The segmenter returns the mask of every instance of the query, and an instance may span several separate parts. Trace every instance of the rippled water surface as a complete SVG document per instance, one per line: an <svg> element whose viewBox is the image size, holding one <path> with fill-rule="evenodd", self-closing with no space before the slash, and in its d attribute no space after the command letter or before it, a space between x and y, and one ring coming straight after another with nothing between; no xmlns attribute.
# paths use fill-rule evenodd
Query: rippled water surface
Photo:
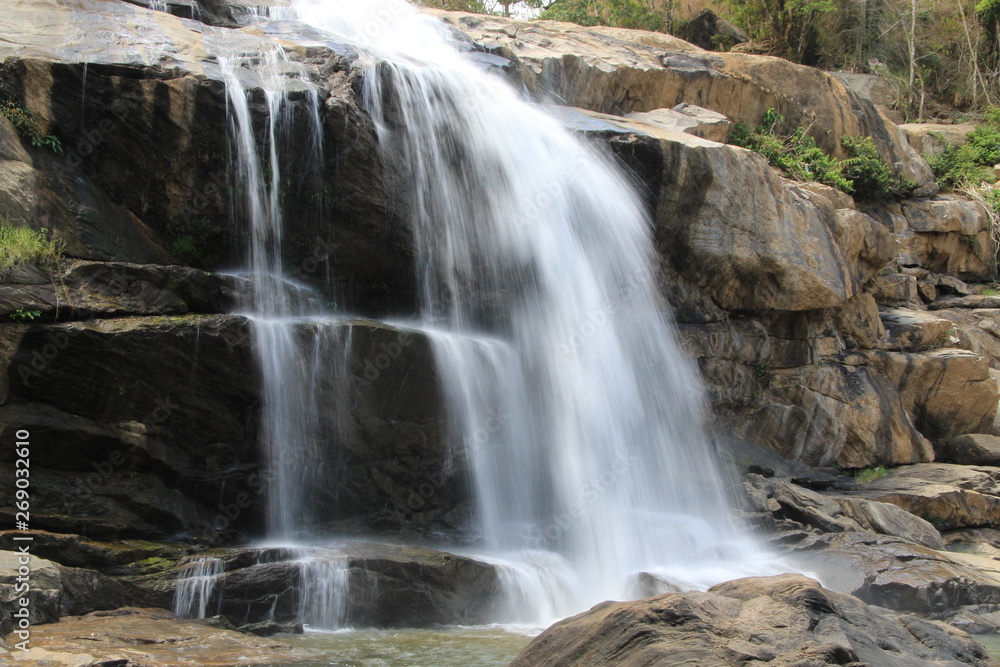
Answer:
<svg viewBox="0 0 1000 667"><path fill-rule="evenodd" d="M296 663L296 667L471 667L506 667L541 629L504 626L483 626L479 627L450 627L435 629L366 630L329 633L310 632L303 635L278 637L279 641L289 644L302 652L306 658L306 662Z"/></svg>

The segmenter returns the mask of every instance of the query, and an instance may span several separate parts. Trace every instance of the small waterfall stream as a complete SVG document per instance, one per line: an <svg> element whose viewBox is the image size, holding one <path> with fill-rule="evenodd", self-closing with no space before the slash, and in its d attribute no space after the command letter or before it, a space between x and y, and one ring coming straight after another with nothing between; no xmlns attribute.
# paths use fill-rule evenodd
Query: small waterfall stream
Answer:
<svg viewBox="0 0 1000 667"><path fill-rule="evenodd" d="M492 553L509 555L524 568L539 559L515 555L545 552L562 561L580 585L569 595L537 588L535 597L564 615L605 599L625 596L630 578L640 572L662 573L672 580L702 586L739 574L740 565L758 557L755 545L733 519L722 476L701 424L705 409L696 367L680 351L667 306L657 292L650 222L632 186L612 163L499 78L487 73L456 48L450 32L440 22L398 2L299 1L299 19L362 47L363 102L375 121L386 163L404 165L416 249L421 308L417 324L432 339L457 437L466 442L481 534Z"/></svg>
<svg viewBox="0 0 1000 667"><path fill-rule="evenodd" d="M416 249L421 312L406 326L423 331L432 342L457 442L463 442L476 497L477 530L503 585L497 620L544 624L603 600L626 597L640 572L693 588L767 570L766 558L733 519L720 472L701 425L704 407L696 369L680 350L667 307L657 292L650 222L629 182L607 158L457 51L448 29L399 0L299 0L287 14L360 49L364 103L376 125L385 160L403 174ZM234 211L247 222L252 293L245 304L265 385L262 433L268 468L268 535L284 544L311 539L312 502L330 472L316 465L318 447L336 447L317 416L335 407L319 404L319 387L339 373L322 340L338 334L342 319L326 314L286 278L282 263L282 134L295 117L311 126L312 145L294 148L322 164L319 101L302 71L277 48L265 53L217 53L228 95L236 183ZM339 561L312 554L303 559L301 617L326 629L345 623L348 579ZM179 610L204 614L205 593L192 581L178 595ZM266 127L255 127L254 118L266 117Z"/></svg>

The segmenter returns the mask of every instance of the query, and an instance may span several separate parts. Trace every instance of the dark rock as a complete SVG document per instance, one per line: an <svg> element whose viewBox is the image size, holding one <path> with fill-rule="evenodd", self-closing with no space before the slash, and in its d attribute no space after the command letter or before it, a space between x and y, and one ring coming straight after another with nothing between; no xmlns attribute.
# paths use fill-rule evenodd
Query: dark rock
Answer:
<svg viewBox="0 0 1000 667"><path fill-rule="evenodd" d="M676 32L676 36L686 40L706 50L727 50L733 46L748 41L745 33L731 23L718 17L712 10L706 8L685 22L682 27Z"/></svg>
<svg viewBox="0 0 1000 667"><path fill-rule="evenodd" d="M353 542L330 548L255 549L208 553L221 561L223 569L211 590L208 608L241 629L251 626L266 631L298 623L317 623L315 619L303 618L303 609L308 610L308 593L318 593L315 580L309 578L309 563L315 563L324 579L339 571L346 580L346 589L338 593L347 596L342 623L359 627L426 627L437 624L474 624L488 622L497 604L498 583L496 566L452 554L414 547L403 547L361 542ZM182 577L199 559L193 558L156 573L124 578L133 596L147 603L170 606Z"/></svg>
<svg viewBox="0 0 1000 667"><path fill-rule="evenodd" d="M538 667L574 664L585 665L736 665L758 661L778 665L878 665L882 667L912 667L916 665L990 665L988 652L969 636L942 623L931 622L866 605L855 597L822 588L816 581L799 575L782 575L777 577L742 579L715 586L706 593L675 593L636 602L605 602L584 613L557 623L534 640L512 663L512 667Z"/></svg>
<svg viewBox="0 0 1000 667"><path fill-rule="evenodd" d="M33 556L27 556L27 566L30 570L29 612L32 625L56 622L63 616L83 614L98 610L112 609L123 606L127 599L126 589L119 582L91 570L67 567ZM14 626L13 613L20 608L18 600L26 595L19 589L18 570L23 564L23 555L16 551L0 551L0 635L5 636L10 633Z"/></svg>
<svg viewBox="0 0 1000 667"><path fill-rule="evenodd" d="M1000 577L996 565L979 558L929 549L900 538L858 533L842 533L835 535L829 534L806 539L792 545L795 561L799 566L815 572L829 588L854 595L869 603L896 610L922 613L939 612L963 605L1000 603Z"/></svg>
<svg viewBox="0 0 1000 667"><path fill-rule="evenodd" d="M1000 437L983 434L969 434L956 437L935 446L938 461L963 465L1000 466Z"/></svg>

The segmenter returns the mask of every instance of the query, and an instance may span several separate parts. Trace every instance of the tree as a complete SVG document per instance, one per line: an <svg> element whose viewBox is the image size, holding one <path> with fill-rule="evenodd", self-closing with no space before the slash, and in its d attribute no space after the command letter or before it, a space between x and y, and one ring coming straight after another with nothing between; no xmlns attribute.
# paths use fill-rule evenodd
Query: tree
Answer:
<svg viewBox="0 0 1000 667"><path fill-rule="evenodd" d="M583 25L605 25L617 27L661 31L666 29L666 11L660 7L663 3L656 0L553 0L541 12L540 18L573 22Z"/></svg>

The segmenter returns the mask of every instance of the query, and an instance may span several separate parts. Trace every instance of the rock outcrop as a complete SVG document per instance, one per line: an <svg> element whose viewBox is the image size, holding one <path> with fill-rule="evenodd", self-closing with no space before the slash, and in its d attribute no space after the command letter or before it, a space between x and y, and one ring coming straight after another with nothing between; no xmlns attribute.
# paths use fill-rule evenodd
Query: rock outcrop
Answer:
<svg viewBox="0 0 1000 667"><path fill-rule="evenodd" d="M785 575L776 577L743 579L715 586L705 593L674 593L635 602L606 602L578 616L559 622L537 638L512 662L512 667L534 667L569 664L662 665L738 665L757 660L776 665L868 664L889 667L911 667L915 665L987 665L991 663L983 648L964 633L941 624L868 606L854 597L824 589L817 582L800 575Z"/></svg>
<svg viewBox="0 0 1000 667"><path fill-rule="evenodd" d="M497 17L433 11L485 49L510 60L509 75L520 85L539 96L550 96L566 104L605 113L620 114L673 107L682 101L722 113L733 121L756 124L769 107L785 116L788 128L807 125L821 147L842 157L841 136L873 136L885 161L899 167L904 176L917 183L924 194L938 191L929 167L906 140L900 130L877 111L872 102L853 93L827 73L777 58L736 53L711 53L670 35L600 27L582 29L571 24L546 21L526 22Z"/></svg>
<svg viewBox="0 0 1000 667"><path fill-rule="evenodd" d="M223 665L230 664L255 665L294 664L308 661L309 654L282 643L253 637L228 629L215 627L203 621L181 620L166 610L136 608L132 607L65 618L58 623L33 628L30 650L13 654L14 664L61 665L85 666L108 665L155 667L172 667L176 665Z"/></svg>

